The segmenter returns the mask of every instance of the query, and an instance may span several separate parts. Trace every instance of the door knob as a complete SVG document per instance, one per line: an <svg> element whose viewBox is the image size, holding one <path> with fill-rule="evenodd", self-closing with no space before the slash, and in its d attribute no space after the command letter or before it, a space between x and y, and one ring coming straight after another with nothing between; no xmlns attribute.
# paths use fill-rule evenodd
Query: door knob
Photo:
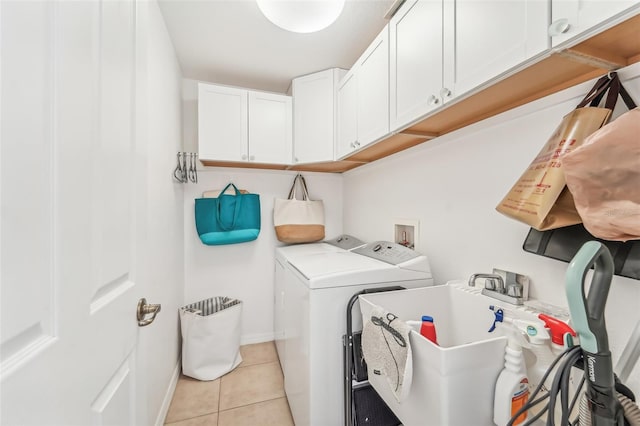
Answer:
<svg viewBox="0 0 640 426"><path fill-rule="evenodd" d="M150 324L154 321L156 316L161 309L161 304L148 304L145 298L141 298L138 303L137 308L137 315L138 325L141 327L146 326ZM151 317L145 319L146 315L151 315Z"/></svg>

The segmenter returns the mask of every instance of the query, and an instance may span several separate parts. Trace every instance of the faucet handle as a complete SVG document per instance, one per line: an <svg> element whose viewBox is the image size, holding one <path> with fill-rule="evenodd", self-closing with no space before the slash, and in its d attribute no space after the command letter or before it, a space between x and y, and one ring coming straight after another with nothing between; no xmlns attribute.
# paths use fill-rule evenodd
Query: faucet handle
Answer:
<svg viewBox="0 0 640 426"><path fill-rule="evenodd" d="M495 278L486 278L484 288L488 290L496 291L496 282L499 281Z"/></svg>
<svg viewBox="0 0 640 426"><path fill-rule="evenodd" d="M522 298L523 294L523 289L522 285L515 283L516 284L511 284L507 285L507 292L506 290L507 295L515 297Z"/></svg>

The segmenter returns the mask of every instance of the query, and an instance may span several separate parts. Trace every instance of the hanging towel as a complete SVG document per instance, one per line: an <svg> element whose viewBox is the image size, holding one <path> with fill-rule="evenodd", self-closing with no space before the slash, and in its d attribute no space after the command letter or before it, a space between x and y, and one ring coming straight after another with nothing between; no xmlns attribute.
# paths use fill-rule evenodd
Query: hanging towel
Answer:
<svg viewBox="0 0 640 426"><path fill-rule="evenodd" d="M370 317L364 324L362 336L362 348L364 357L368 367L369 374L381 375L385 376L396 399L400 402L408 395L411 386L412 376L412 354L409 340L410 326L393 314L378 306L373 309Z"/></svg>

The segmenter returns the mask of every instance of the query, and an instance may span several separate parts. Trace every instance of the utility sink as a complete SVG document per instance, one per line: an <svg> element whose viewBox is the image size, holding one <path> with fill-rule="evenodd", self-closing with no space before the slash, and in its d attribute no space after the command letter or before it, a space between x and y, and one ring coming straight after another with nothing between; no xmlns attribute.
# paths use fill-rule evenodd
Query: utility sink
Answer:
<svg viewBox="0 0 640 426"><path fill-rule="evenodd" d="M369 321L373 307L378 306L394 314L401 320L419 320L424 315L433 316L439 345L434 344L413 330L410 334L410 343L413 356L413 375L411 388L407 397L401 403L396 400L385 377L369 373L370 383L405 426L442 425L493 425L493 398L496 379L503 367L506 339L500 332L488 333L494 317L488 306L496 304L497 300L481 295L480 291L448 284L437 286L381 293L360 295L360 306L364 321Z"/></svg>

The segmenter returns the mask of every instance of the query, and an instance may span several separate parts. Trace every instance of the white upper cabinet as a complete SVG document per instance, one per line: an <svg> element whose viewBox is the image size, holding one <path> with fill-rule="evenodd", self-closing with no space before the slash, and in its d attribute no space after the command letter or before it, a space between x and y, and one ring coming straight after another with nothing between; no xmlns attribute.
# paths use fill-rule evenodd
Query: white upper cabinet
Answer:
<svg viewBox="0 0 640 426"><path fill-rule="evenodd" d="M442 0L407 0L392 18L389 25L390 29L390 127L394 130L425 114L440 104L439 93L443 86L443 72L442 67L443 53L442 38L443 40Z"/></svg>
<svg viewBox="0 0 640 426"><path fill-rule="evenodd" d="M241 89L200 83L198 87L198 126L199 158L224 161L246 161L248 157L248 109L247 90Z"/></svg>
<svg viewBox="0 0 640 426"><path fill-rule="evenodd" d="M357 78L354 69L345 75L341 81L338 89L337 98L338 110L337 125L336 158L341 158L353 151L357 148L358 138L357 132L358 128L357 120L358 116L357 105L358 105L357 96Z"/></svg>
<svg viewBox="0 0 640 426"><path fill-rule="evenodd" d="M383 30L369 46L358 62L357 80L358 141L362 147L389 133L389 48L388 25Z"/></svg>
<svg viewBox="0 0 640 426"><path fill-rule="evenodd" d="M640 2L627 0L623 1L615 0L552 0L551 23L549 27L549 33L552 38L552 45L555 46L582 33L607 20L631 8L636 10L640 9Z"/></svg>
<svg viewBox="0 0 640 426"><path fill-rule="evenodd" d="M347 71L339 69L330 69L293 79L293 116L294 164L330 161L334 159L334 149L336 130L336 111L337 107L336 100L338 84Z"/></svg>
<svg viewBox="0 0 640 426"><path fill-rule="evenodd" d="M272 164L290 164L292 157L292 100L290 96L267 93L248 91L249 100L248 111L248 147L249 161Z"/></svg>
<svg viewBox="0 0 640 426"><path fill-rule="evenodd" d="M198 136L199 156L201 160L240 162L254 162L272 164L287 164L291 163L292 139L292 106L291 97L283 95L250 91L244 89L200 83L198 93Z"/></svg>
<svg viewBox="0 0 640 426"><path fill-rule="evenodd" d="M444 0L444 84L441 95L445 103L448 98L461 95L488 81L506 71L549 49L549 38L547 31L549 20L549 2L537 0L522 0L514 1L492 0Z"/></svg>
<svg viewBox="0 0 640 426"><path fill-rule="evenodd" d="M389 133L389 48L388 25L383 30L369 46L353 67L342 79L338 88L338 131L336 147L336 158L341 158L381 138Z"/></svg>
<svg viewBox="0 0 640 426"><path fill-rule="evenodd" d="M506 1L502 0L407 0L390 20L390 114L391 130L397 130L426 114L453 98L469 91L547 49L550 43L547 33L549 6L547 1L533 0Z"/></svg>

